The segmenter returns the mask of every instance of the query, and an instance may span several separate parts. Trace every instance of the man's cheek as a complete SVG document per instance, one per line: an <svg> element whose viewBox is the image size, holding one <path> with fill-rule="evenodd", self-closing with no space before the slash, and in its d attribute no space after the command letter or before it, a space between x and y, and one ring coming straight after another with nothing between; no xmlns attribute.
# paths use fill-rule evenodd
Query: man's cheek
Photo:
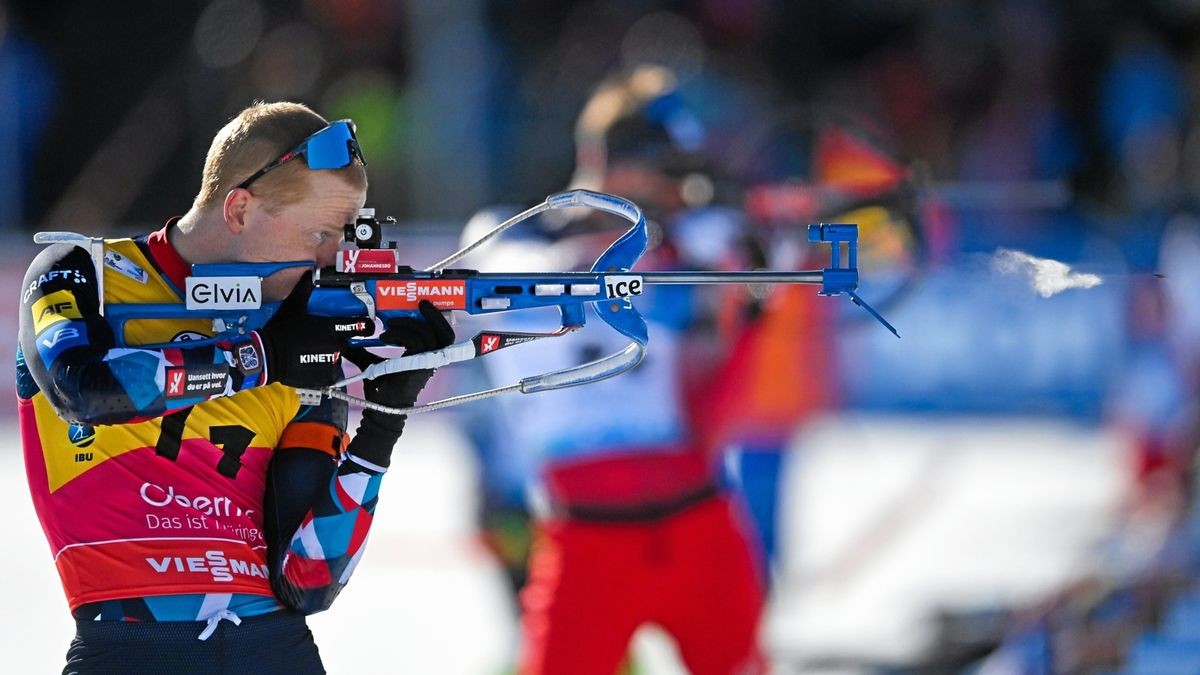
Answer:
<svg viewBox="0 0 1200 675"><path fill-rule="evenodd" d="M339 243L335 238L330 240L320 246L315 258L319 267L331 266L335 264L337 253L339 249Z"/></svg>

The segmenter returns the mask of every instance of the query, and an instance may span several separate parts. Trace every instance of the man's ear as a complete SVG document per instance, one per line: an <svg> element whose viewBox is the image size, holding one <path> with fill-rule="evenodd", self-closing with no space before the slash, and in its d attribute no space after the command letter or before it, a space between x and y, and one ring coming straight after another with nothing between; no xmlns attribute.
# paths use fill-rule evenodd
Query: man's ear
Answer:
<svg viewBox="0 0 1200 675"><path fill-rule="evenodd" d="M231 233L239 234L245 229L253 195L246 188L233 188L226 196L223 206L223 214L225 222Z"/></svg>

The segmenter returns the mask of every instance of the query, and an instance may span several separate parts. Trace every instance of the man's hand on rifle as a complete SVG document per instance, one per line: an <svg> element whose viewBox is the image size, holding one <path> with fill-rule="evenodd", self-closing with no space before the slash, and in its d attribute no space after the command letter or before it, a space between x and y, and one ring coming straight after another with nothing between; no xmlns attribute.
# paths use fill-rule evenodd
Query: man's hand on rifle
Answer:
<svg viewBox="0 0 1200 675"><path fill-rule="evenodd" d="M352 337L370 336L374 328L367 317L321 317L308 314L307 305L313 288L310 275L305 274L264 327L254 332L266 367L266 383L277 382L297 388L320 388L330 386L341 378L341 357Z"/></svg>
<svg viewBox="0 0 1200 675"><path fill-rule="evenodd" d="M455 337L454 330L443 314L428 301L422 300L417 307L422 318L404 317L389 320L380 337L386 344L405 347L405 356L437 350L453 344ZM349 454L385 468L390 464L390 454L404 427L406 416L389 414L366 407L357 431L348 448ZM399 372L364 381L364 395L368 401L385 406L399 408L412 406L421 391L435 373L434 368ZM355 350L347 356L363 369L380 358L363 350Z"/></svg>

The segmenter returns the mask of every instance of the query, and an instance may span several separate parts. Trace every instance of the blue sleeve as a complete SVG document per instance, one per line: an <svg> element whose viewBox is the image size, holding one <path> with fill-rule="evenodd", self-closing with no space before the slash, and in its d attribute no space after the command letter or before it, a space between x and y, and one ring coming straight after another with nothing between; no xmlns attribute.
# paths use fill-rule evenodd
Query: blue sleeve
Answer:
<svg viewBox="0 0 1200 675"><path fill-rule="evenodd" d="M268 544L268 564L272 586L280 602L307 615L327 609L347 583L365 549L366 538L372 523L384 469L344 454L347 411L345 402L327 399L322 405L302 410L288 430L302 430L295 435L285 431L284 442L277 450L269 466L264 514L264 528ZM289 438L305 439L306 447L290 442Z"/></svg>
<svg viewBox="0 0 1200 675"><path fill-rule="evenodd" d="M86 250L66 243L44 249L31 265L23 281L19 322L19 344L29 376L62 418L71 422L90 424L119 424L153 418L212 398L231 394L261 383L261 348L251 335L225 344L163 350L118 348L112 330L100 313L96 270Z"/></svg>

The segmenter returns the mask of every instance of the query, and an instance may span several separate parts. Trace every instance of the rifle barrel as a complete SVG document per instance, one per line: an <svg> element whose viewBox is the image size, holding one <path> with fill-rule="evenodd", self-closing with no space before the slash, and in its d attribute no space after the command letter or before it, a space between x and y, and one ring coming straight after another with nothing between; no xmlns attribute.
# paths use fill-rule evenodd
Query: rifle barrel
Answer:
<svg viewBox="0 0 1200 675"><path fill-rule="evenodd" d="M809 270L788 272L772 271L730 271L726 272L706 271L642 271L634 270L626 272L573 272L551 273L499 273L485 272L474 274L476 278L487 280L510 280L514 282L536 282L551 279L594 279L598 276L620 275L625 276L639 276L645 284L681 285L750 284L777 284L794 283L820 285L824 283L824 270ZM388 279L387 274L379 278Z"/></svg>
<svg viewBox="0 0 1200 675"><path fill-rule="evenodd" d="M794 283L819 285L823 283L824 273L819 271L778 272L768 271L702 272L680 271L648 272L629 272L643 278L644 282L648 284L765 284Z"/></svg>

